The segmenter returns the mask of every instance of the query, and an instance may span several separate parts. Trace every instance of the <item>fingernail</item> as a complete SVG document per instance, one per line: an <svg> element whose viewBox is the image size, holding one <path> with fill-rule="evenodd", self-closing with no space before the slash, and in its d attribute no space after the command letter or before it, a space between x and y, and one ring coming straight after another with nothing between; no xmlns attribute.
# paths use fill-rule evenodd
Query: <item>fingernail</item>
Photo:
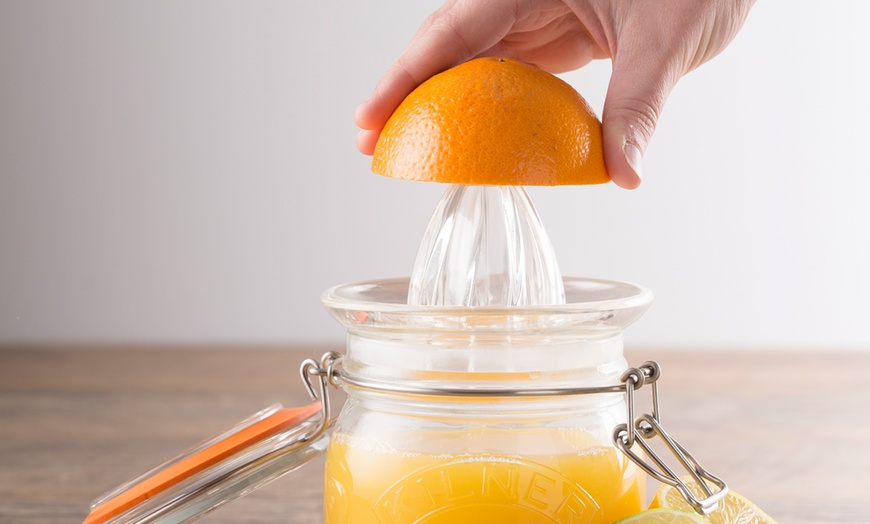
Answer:
<svg viewBox="0 0 870 524"><path fill-rule="evenodd" d="M639 148L634 144L626 142L624 146L624 154L627 162L635 173L638 179L642 179L642 154Z"/></svg>
<svg viewBox="0 0 870 524"><path fill-rule="evenodd" d="M354 113L354 118L355 122L359 125L361 112L368 101L368 99L361 103L355 108Z"/></svg>

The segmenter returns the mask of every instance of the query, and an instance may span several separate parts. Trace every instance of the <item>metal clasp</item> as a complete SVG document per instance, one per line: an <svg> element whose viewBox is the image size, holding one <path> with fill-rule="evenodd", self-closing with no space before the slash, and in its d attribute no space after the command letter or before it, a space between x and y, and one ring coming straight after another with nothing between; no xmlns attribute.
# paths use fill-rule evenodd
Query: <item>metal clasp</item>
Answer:
<svg viewBox="0 0 870 524"><path fill-rule="evenodd" d="M317 427L312 430L311 434L300 439L304 442L315 440L324 433L332 422L329 392L330 385L336 387L340 386L341 380L336 366L341 360L341 354L336 352L328 352L321 356L320 362L310 358L303 361L300 367L300 374L303 382L312 400L321 402L321 416ZM313 383L316 377L319 391L315 391Z"/></svg>
<svg viewBox="0 0 870 524"><path fill-rule="evenodd" d="M627 423L618 425L613 431L613 440L616 446L648 474L659 481L674 486L698 513L705 515L710 513L718 508L718 502L728 494L728 488L726 483L703 468L691 454L665 431L661 424L658 398L657 381L660 376L660 369L657 363L648 361L638 368L630 368L620 377L625 386ZM700 497L670 468L652 448L647 441L657 436L661 437L667 447L691 476L703 492ZM646 384L651 384L652 413L635 417L634 400L635 392ZM652 461L652 465L632 449L635 443L639 444L645 454ZM711 488L710 484L714 485L716 489Z"/></svg>

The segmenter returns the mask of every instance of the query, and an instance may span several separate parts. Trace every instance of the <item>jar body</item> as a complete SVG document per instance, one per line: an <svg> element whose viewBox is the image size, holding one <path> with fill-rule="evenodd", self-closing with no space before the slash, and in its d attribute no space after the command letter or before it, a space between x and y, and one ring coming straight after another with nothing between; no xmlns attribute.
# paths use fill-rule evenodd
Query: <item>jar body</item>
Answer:
<svg viewBox="0 0 870 524"><path fill-rule="evenodd" d="M324 521L329 524L420 524L500 522L529 524L558 522L607 524L643 509L645 496L644 474L612 444L613 429L626 421L625 395L621 392L564 394L568 389L618 385L627 365L623 355L623 329L642 314L652 298L646 289L627 283L586 279L565 279L566 304L555 306L470 308L407 306L407 280L378 281L340 286L324 293L324 305L347 329L347 348L340 365L348 399L335 425L327 453L324 496Z"/></svg>
<svg viewBox="0 0 870 524"><path fill-rule="evenodd" d="M609 441L613 426L625 419L625 406L619 394L527 399L414 398L351 390L327 451L324 507L326 523L400 523L455 524L488 522L541 523L563 522L607 524L643 509L645 493L643 473Z"/></svg>

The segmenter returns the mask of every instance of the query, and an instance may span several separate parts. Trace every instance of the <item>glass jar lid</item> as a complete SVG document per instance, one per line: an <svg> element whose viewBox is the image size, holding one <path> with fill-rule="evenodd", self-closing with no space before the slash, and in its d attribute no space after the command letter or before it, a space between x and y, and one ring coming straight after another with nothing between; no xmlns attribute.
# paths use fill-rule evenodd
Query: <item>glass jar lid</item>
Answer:
<svg viewBox="0 0 870 524"><path fill-rule="evenodd" d="M285 474L298 468L325 451L328 441L327 433L316 434L316 428L320 425L321 407L320 401L307 406L295 408L285 408L277 404L257 413L233 427L107 493L92 503L90 512L83 524L127 524L153 522L183 522L199 517L223 504L246 494Z"/></svg>

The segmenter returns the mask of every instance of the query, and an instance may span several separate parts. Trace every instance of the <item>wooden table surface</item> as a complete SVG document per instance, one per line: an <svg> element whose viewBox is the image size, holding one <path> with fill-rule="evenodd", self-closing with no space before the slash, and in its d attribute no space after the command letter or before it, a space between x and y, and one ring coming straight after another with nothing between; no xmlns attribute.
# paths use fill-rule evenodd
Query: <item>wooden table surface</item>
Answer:
<svg viewBox="0 0 870 524"><path fill-rule="evenodd" d="M0 348L0 523L81 523L93 498L274 402L297 406L308 400L296 372L303 357L317 357L330 347L278 349L248 348L219 349L169 348ZM870 513L865 507L870 491L870 418L870 354L844 354L731 351L684 353L647 350L628 354L632 365L653 358L664 368L660 388L664 425L712 471L783 523L869 523ZM322 459L208 515L203 523L312 523L321 522Z"/></svg>

